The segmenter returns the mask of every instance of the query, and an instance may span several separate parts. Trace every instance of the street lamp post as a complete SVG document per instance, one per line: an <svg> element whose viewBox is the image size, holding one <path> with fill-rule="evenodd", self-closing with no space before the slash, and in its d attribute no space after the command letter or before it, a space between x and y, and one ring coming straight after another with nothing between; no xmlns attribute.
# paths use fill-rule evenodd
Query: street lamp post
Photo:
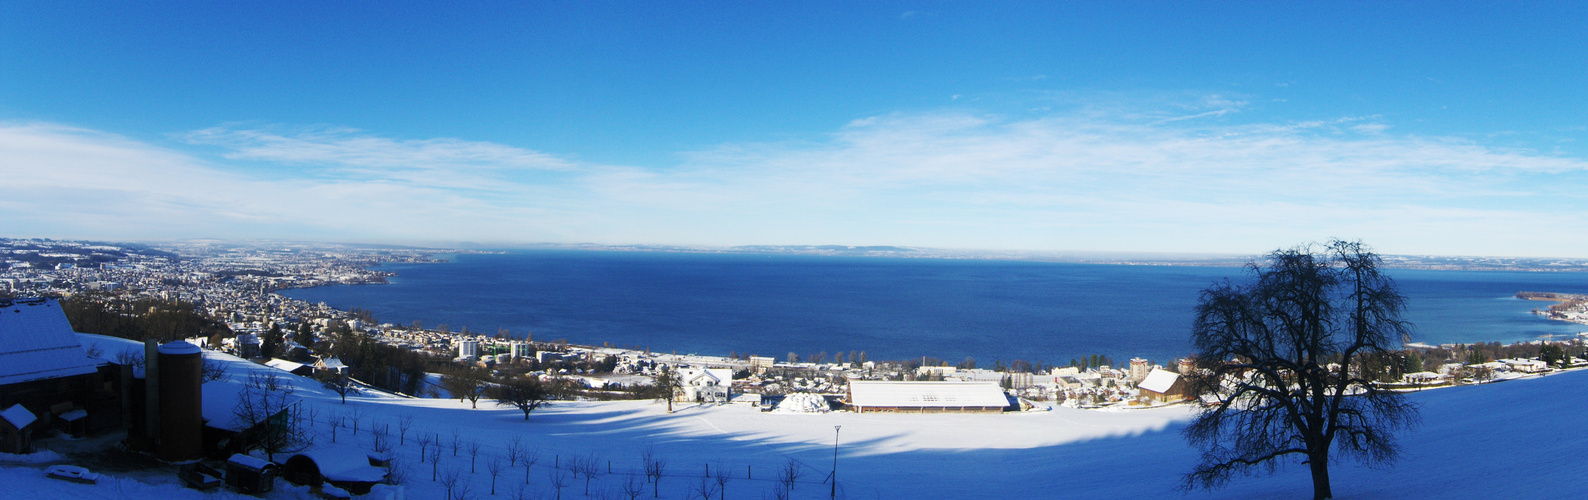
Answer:
<svg viewBox="0 0 1588 500"><path fill-rule="evenodd" d="M838 455L839 433L842 425L835 425L835 436L834 455L832 473L832 480L830 498L836 498L836 487L837 483L836 472L836 468Z"/></svg>

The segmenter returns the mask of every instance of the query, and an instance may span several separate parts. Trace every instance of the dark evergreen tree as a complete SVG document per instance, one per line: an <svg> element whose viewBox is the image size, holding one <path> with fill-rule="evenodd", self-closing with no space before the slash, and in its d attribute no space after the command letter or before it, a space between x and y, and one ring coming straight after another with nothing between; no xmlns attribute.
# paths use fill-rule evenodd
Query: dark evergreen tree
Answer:
<svg viewBox="0 0 1588 500"><path fill-rule="evenodd" d="M284 346L284 334L281 329L279 324L272 324L271 328L268 330L261 340L260 356L264 358L276 358L281 356Z"/></svg>

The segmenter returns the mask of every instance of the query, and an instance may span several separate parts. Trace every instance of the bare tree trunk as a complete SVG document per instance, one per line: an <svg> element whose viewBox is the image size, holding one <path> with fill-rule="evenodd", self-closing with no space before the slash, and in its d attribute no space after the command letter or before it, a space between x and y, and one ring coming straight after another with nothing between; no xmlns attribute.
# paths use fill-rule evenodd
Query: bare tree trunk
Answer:
<svg viewBox="0 0 1588 500"><path fill-rule="evenodd" d="M1327 456L1317 457L1319 456L1309 457L1309 463L1311 471L1314 489L1314 500L1323 500L1332 498L1328 467L1328 460Z"/></svg>

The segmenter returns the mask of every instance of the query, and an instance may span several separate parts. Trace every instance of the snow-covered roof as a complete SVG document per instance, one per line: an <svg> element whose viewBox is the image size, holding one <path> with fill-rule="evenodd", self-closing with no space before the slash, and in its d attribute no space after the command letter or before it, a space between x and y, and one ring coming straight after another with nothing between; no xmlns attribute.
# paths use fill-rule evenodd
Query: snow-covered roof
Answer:
<svg viewBox="0 0 1588 500"><path fill-rule="evenodd" d="M308 366L304 364L277 358L272 358L264 364L264 365L290 372Z"/></svg>
<svg viewBox="0 0 1588 500"><path fill-rule="evenodd" d="M98 349L98 362L115 362L119 359L130 357L140 358L144 356L144 344L133 340L96 334L76 333L77 338L85 349Z"/></svg>
<svg viewBox="0 0 1588 500"><path fill-rule="evenodd" d="M1154 368L1148 375L1137 387L1140 389L1147 390L1159 393L1167 393L1180 376L1179 374L1165 370Z"/></svg>
<svg viewBox="0 0 1588 500"><path fill-rule="evenodd" d="M220 380L205 382L202 386L201 414L206 426L233 431L244 431L248 424L238 418L237 409L243 397L250 396L247 381L248 375L236 373L235 369L229 369L228 377ZM280 393L273 395L281 400L274 403L282 407L295 404L301 399L297 396ZM285 375L281 383L291 385L291 379L303 380L296 376ZM252 399L257 400L257 392Z"/></svg>
<svg viewBox="0 0 1588 500"><path fill-rule="evenodd" d="M367 453L357 447L330 445L310 449L298 454L312 459L324 478L331 481L377 482L385 478L386 472L382 469L370 465Z"/></svg>
<svg viewBox="0 0 1588 500"><path fill-rule="evenodd" d="M25 382L93 373L96 365L86 354L57 302L53 299L0 300L0 386Z"/></svg>
<svg viewBox="0 0 1588 500"><path fill-rule="evenodd" d="M185 341L179 340L157 346L158 353L162 355L189 355L201 353L201 349L195 345Z"/></svg>
<svg viewBox="0 0 1588 500"><path fill-rule="evenodd" d="M716 369L712 368L704 369L694 369L692 368L683 370L681 379L685 385L697 386L708 385L728 385L732 383L733 370L729 369Z"/></svg>
<svg viewBox="0 0 1588 500"><path fill-rule="evenodd" d="M238 453L229 457L228 461L257 470L262 470L274 464L266 460L244 454Z"/></svg>
<svg viewBox="0 0 1588 500"><path fill-rule="evenodd" d="M851 404L857 406L898 407L980 407L1007 406L1009 401L997 383L983 382L908 382L886 381L851 381L850 388Z"/></svg>
<svg viewBox="0 0 1588 500"><path fill-rule="evenodd" d="M946 376L960 379L966 381L999 383L1006 375L1005 373L983 369L975 369L971 370L960 370L951 374Z"/></svg>
<svg viewBox="0 0 1588 500"><path fill-rule="evenodd" d="M327 369L340 370L348 367L336 357L331 357L329 358L324 358L319 361L316 366Z"/></svg>
<svg viewBox="0 0 1588 500"><path fill-rule="evenodd" d="M0 412L0 418L4 419L17 429L22 429L38 419L35 415L20 404L16 404Z"/></svg>

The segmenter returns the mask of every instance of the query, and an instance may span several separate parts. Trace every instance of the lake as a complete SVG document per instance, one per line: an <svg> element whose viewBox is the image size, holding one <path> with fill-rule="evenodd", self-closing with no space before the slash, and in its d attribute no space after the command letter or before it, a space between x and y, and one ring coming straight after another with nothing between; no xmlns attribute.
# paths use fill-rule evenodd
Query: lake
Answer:
<svg viewBox="0 0 1588 500"><path fill-rule="evenodd" d="M530 331L536 340L566 339L574 343L711 355L752 354L767 356L863 351L873 360L937 357L954 363L972 356L981 367L1017 359L1060 365L1089 354L1104 354L1118 361L1140 356L1162 363L1191 353L1189 333L1198 292L1220 279L1245 280L1244 269L1226 267L1103 265L1010 261L643 252L527 251L504 254L464 254L440 264L397 264L381 267L399 274L389 285L333 286L283 291L283 295L342 308L370 309L380 321L401 324L414 322L493 334L503 327L518 336ZM1588 275L1576 273L1399 270L1388 270L1408 299L1407 319L1417 325L1413 340L1432 344L1532 340L1544 335L1574 335L1588 326L1545 320L1528 312L1549 304L1514 299L1518 290L1588 293Z"/></svg>

